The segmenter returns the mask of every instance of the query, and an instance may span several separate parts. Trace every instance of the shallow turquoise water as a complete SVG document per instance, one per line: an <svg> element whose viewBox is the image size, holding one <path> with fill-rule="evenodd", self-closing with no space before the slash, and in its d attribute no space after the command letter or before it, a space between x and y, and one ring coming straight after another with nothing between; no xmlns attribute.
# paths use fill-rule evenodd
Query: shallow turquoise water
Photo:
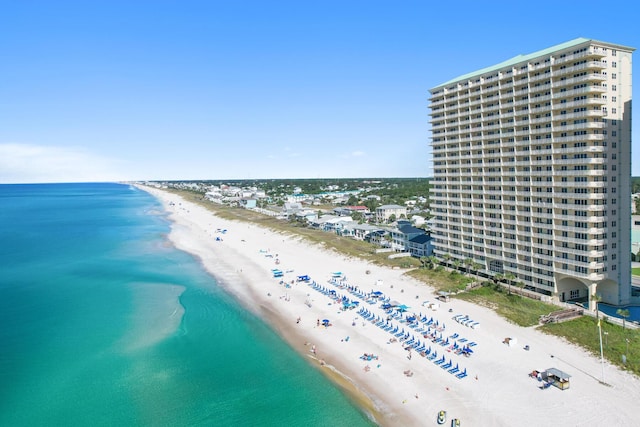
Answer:
<svg viewBox="0 0 640 427"><path fill-rule="evenodd" d="M157 201L148 194L128 186L116 184L63 184L55 185L0 185L0 343L0 426L83 426L87 425L168 426L367 426L372 424L347 398L267 327L218 288L214 279L189 255L174 249L166 241L169 225Z"/></svg>

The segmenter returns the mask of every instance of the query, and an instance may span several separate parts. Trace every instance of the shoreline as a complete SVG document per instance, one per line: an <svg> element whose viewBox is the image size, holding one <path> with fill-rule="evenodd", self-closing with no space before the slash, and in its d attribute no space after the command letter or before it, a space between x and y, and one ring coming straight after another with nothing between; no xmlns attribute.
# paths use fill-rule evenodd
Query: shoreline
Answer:
<svg viewBox="0 0 640 427"><path fill-rule="evenodd" d="M466 425L516 425L528 411L527 425L546 425L550 419L570 425L603 425L615 422L625 424L635 419L633 408L640 397L640 380L612 366L606 366L608 387L599 384L600 360L558 338L542 334L534 328L522 328L509 323L488 309L457 300L440 304L436 310L429 309L423 302L435 300L433 289L402 274L402 270L389 269L323 249L320 245L312 245L295 236L275 232L252 224L221 219L205 208L183 200L178 196L156 188L136 185L162 202L172 222L169 240L178 248L196 256L208 272L245 307L263 319L297 352L347 394L354 404L381 426L435 424L436 413L441 409L448 410L448 419L459 418ZM358 309L344 310L337 303L308 284L295 281L297 275L309 275L316 284L353 299L358 299L347 289L357 286L362 292L379 291L389 298L409 305L409 312L436 319L442 326L440 334L463 337L477 344L473 357L463 358L444 347L428 343L449 361L469 371L467 378L457 378L415 351L410 352L389 332L364 319L357 311L361 308L385 316L378 303L371 305L361 301ZM571 389L562 391L554 387L541 392L536 381L528 377L529 371L556 367L571 374ZM451 319L455 314L466 315L479 322L477 329L465 326ZM339 288L329 284L332 272L342 271L347 278ZM503 344L504 337L517 337L519 346L510 346ZM360 360L362 353L376 354L376 362ZM283 270L283 279L275 279L270 271L275 268ZM598 411L596 406L604 402L611 412ZM329 319L332 326L320 326L320 319ZM311 345L318 349L315 356L309 352ZM391 325L406 325L393 318ZM525 344L531 345L531 351L522 350ZM537 419L537 411L546 415ZM426 344L428 339L415 337Z"/></svg>

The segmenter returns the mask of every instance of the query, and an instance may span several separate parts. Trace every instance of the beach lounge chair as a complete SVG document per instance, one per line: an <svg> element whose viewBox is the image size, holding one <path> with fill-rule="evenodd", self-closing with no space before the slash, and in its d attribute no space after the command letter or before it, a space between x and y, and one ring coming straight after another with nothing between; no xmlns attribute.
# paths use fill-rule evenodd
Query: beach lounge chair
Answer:
<svg viewBox="0 0 640 427"><path fill-rule="evenodd" d="M465 378L467 375L466 367L463 371L455 375L459 379Z"/></svg>

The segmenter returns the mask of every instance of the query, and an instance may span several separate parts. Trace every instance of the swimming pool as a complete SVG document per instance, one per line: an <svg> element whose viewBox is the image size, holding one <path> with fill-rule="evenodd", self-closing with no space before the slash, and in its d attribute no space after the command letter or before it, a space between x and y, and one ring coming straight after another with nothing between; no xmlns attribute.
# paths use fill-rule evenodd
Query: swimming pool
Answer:
<svg viewBox="0 0 640 427"><path fill-rule="evenodd" d="M626 321L640 321L640 306L615 306L609 305L605 303L599 303L598 307L601 312L608 316L614 317L622 319L622 317L615 312L620 308L624 309L628 309L630 314Z"/></svg>

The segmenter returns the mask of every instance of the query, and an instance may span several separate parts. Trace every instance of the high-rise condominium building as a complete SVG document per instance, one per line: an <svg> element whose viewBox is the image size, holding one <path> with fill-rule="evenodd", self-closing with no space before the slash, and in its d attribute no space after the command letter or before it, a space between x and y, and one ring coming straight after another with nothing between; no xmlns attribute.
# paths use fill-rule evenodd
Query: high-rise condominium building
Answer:
<svg viewBox="0 0 640 427"><path fill-rule="evenodd" d="M630 233L632 54L634 48L581 38L530 54L517 56L504 62L461 76L433 88L430 99L434 179L431 198L434 221L433 235L436 255L495 277L500 275L537 292L556 297L561 301L575 300L592 301L595 294L604 302L619 304L628 302L631 295L630 259L631 243Z"/></svg>

